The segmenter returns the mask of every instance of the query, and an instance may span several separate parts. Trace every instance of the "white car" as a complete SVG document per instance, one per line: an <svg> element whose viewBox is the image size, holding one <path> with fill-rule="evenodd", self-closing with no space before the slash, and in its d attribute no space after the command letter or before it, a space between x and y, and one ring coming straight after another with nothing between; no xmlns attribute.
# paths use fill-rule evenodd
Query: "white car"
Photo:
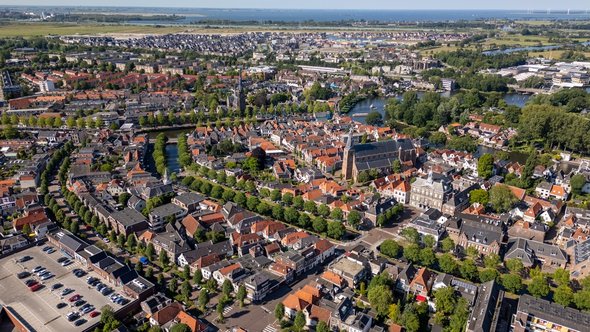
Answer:
<svg viewBox="0 0 590 332"><path fill-rule="evenodd" d="M51 273L50 273L48 274L47 274L41 277L40 279L43 281L47 280L55 276Z"/></svg>

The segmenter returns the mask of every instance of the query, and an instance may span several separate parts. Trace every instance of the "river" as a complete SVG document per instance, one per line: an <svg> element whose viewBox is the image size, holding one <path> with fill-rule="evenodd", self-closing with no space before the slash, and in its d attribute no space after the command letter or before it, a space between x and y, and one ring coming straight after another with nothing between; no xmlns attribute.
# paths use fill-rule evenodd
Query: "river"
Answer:
<svg viewBox="0 0 590 332"><path fill-rule="evenodd" d="M348 115L353 116L355 121L365 123L365 116L354 116L356 114L368 113L372 111L378 111L383 117L385 114L385 106L389 98L381 97L377 97L375 98L369 98L359 102L352 108ZM533 95L529 95L516 93L508 93L503 96L503 100L509 105L514 105L522 108ZM453 93L448 91L439 93L444 97L450 97ZM419 98L425 93L423 92L417 92ZM402 95L397 95L395 98L402 100Z"/></svg>

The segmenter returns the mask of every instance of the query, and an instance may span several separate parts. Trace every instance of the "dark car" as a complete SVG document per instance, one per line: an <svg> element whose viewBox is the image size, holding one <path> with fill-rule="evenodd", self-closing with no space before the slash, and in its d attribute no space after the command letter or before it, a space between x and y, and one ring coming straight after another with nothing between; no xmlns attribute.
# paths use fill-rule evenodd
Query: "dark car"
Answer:
<svg viewBox="0 0 590 332"><path fill-rule="evenodd" d="M32 274L30 272L24 271L19 273L18 272L17 276L19 279L23 279L28 277Z"/></svg>
<svg viewBox="0 0 590 332"><path fill-rule="evenodd" d="M76 326L80 326L86 323L86 320L84 319L80 319L78 320L73 324Z"/></svg>
<svg viewBox="0 0 590 332"><path fill-rule="evenodd" d="M67 305L66 303L62 302L61 302L57 304L56 307L56 308L60 309L66 307Z"/></svg>
<svg viewBox="0 0 590 332"><path fill-rule="evenodd" d="M52 290L55 290L60 288L63 287L63 284L59 283L57 283L51 286Z"/></svg>
<svg viewBox="0 0 590 332"><path fill-rule="evenodd" d="M26 255L28 256L24 256L18 259L17 262L22 263L30 260L34 258L33 257Z"/></svg>
<svg viewBox="0 0 590 332"><path fill-rule="evenodd" d="M74 275L79 278L87 274L85 273L87 272L85 272L81 270L74 272Z"/></svg>
<svg viewBox="0 0 590 332"><path fill-rule="evenodd" d="M58 258L57 261L59 263L61 263L67 260L68 260L68 258L61 256L63 257Z"/></svg>
<svg viewBox="0 0 590 332"><path fill-rule="evenodd" d="M84 300L79 300L77 301L73 304L77 307L81 306L87 302Z"/></svg>
<svg viewBox="0 0 590 332"><path fill-rule="evenodd" d="M75 313L76 314L73 314L68 317L68 321L72 322L73 321L79 318L79 314Z"/></svg>

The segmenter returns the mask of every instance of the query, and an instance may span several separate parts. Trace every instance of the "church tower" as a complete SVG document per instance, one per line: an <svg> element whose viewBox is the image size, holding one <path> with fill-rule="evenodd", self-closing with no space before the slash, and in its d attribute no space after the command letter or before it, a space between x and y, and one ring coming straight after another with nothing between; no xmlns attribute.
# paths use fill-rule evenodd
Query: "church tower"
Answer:
<svg viewBox="0 0 590 332"><path fill-rule="evenodd" d="M345 180L353 179L353 175L354 153L353 132L352 127L349 132L345 148L343 152L342 174Z"/></svg>

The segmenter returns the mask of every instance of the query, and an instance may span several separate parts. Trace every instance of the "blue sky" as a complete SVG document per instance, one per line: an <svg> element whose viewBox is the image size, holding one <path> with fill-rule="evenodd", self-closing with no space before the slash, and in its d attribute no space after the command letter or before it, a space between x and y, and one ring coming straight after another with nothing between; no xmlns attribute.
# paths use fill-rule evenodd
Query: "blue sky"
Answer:
<svg viewBox="0 0 590 332"><path fill-rule="evenodd" d="M296 1L274 0L171 0L164 1L158 0L56 0L3 0L2 5L46 5L81 6L133 6L156 7L184 7L207 8L276 8L319 9L530 9L590 9L590 0L501 0L492 1L472 0L427 0L411 1L389 0L300 0Z"/></svg>

